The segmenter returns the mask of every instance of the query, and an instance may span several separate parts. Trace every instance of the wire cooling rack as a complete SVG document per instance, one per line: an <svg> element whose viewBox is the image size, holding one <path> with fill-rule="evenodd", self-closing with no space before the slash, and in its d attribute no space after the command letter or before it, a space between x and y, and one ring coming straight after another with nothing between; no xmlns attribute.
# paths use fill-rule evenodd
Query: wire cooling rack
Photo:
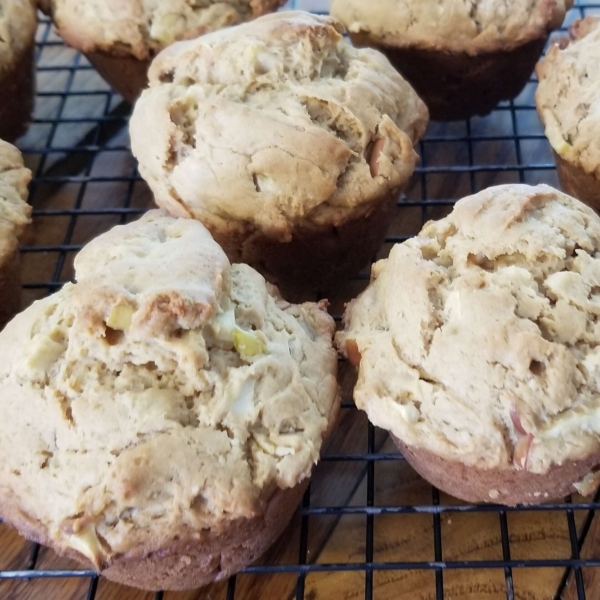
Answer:
<svg viewBox="0 0 600 600"><path fill-rule="evenodd" d="M341 379L345 394L340 423L289 530L263 560L227 581L196 592L151 594L117 586L36 544L30 543L0 524L0 598L115 599L238 599L398 599L503 598L580 600L600 597L594 570L600 566L600 526L596 537L595 510L600 509L599 498L570 498L536 507L471 506L446 496L422 481L408 466L383 432L371 426L351 402L352 372L341 363ZM35 219L22 250L25 304L53 292L72 277L72 259L82 244L112 226L131 220L152 206L151 194L139 177L130 153L126 127L130 109L96 74L84 57L63 46L47 19L41 19L37 41L38 96L34 123L18 144L35 176L29 193ZM396 212L382 257L391 244L415 234L426 220L447 215L456 199L497 183L557 183L552 157L533 104L534 79L516 101L502 104L488 117L447 124L432 123L420 147L421 163ZM339 318L344 302L363 288L368 275L367 270L345 286L331 306ZM566 24L589 13L600 12L600 3L579 0L568 16ZM317 12L327 11L327 0L294 0L289 6Z"/></svg>

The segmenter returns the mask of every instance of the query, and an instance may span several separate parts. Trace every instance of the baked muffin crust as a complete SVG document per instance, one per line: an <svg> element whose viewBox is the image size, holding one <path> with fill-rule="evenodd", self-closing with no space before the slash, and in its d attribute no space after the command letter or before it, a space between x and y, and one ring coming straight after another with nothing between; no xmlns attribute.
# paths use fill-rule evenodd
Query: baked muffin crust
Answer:
<svg viewBox="0 0 600 600"><path fill-rule="evenodd" d="M0 328L20 310L21 296L21 286L20 265L18 247L19 239L25 227L30 222L31 206L27 203L28 193L28 184L31 178L31 172L24 167L23 158L19 150L7 142L0 140L0 300Z"/></svg>
<svg viewBox="0 0 600 600"><path fill-rule="evenodd" d="M0 409L3 432L0 436L0 499L5 520L68 555L109 570L147 556L155 560L185 560L171 549L181 547L181 554L194 556L192 549L212 534L236 537L253 518L260 519L273 496L304 483L318 457L323 435L331 425L338 408L336 377L337 355L332 346L333 322L321 305L310 303L294 306L284 302L262 277L245 265L231 265L200 222L172 218L161 211L152 211L137 222L113 229L87 245L75 260L77 282L36 303L12 321L0 335ZM129 580L126 566L118 580L156 589L166 583L150 573L145 583L136 569ZM169 587L185 587L185 572ZM286 506L290 516L296 506Z"/></svg>
<svg viewBox="0 0 600 600"><path fill-rule="evenodd" d="M371 3L360 0L332 0L331 14L342 22L351 33L359 34L363 33L378 39L381 44L397 47L407 47L473 54L511 49L536 39L545 37L548 32L560 26L568 9L572 6L573 0L472 0L409 0L401 3L396 0L381 0L376 3Z"/></svg>
<svg viewBox="0 0 600 600"><path fill-rule="evenodd" d="M185 0L45 0L41 8L50 13L59 32L66 42L82 52L104 52L125 56L132 56L140 60L148 59L158 51L176 40L191 38L254 18L277 8L284 0L207 0L196 2Z"/></svg>
<svg viewBox="0 0 600 600"><path fill-rule="evenodd" d="M8 257L12 255L18 246L18 239L25 227L30 222L31 206L27 203L28 193L28 184L31 178L31 171L24 166L23 158L19 150L7 142L0 140L0 265L4 264Z"/></svg>
<svg viewBox="0 0 600 600"><path fill-rule="evenodd" d="M137 102L130 126L133 152L140 162L140 171L153 190L157 203L175 215L199 218L213 230L242 230L250 224L274 239L290 241L294 226L307 223L340 225L389 191L399 189L411 175L417 159L412 146L424 133L428 111L410 87L379 52L355 49L342 38L343 28L336 20L300 12L270 14L253 22L170 46L155 59L149 73L150 85Z"/></svg>
<svg viewBox="0 0 600 600"><path fill-rule="evenodd" d="M344 331L336 337L340 348L360 369L354 398L373 423L384 428L428 465L420 471L435 476L438 486L446 469L446 490L473 500L498 500L499 494L489 483L490 479L502 480L504 502L538 501L549 495L564 493L600 460L598 401L600 390L600 355L598 351L600 303L597 294L600 277L600 218L584 204L547 186L506 185L493 188L459 201L449 217L426 225L417 237L393 248L388 259L374 264L371 284L363 294L347 306ZM488 481L483 497L464 490L479 483L477 471L473 471L472 481L451 476L477 468ZM551 481L554 468L569 464L552 486L537 487L547 473ZM510 484L510 473L524 473L523 478ZM439 470L432 467L434 459L443 463Z"/></svg>
<svg viewBox="0 0 600 600"><path fill-rule="evenodd" d="M0 139L12 142L24 133L30 120L34 108L35 94L35 74L34 67L35 35L37 23L37 12L35 0L0 0Z"/></svg>
<svg viewBox="0 0 600 600"><path fill-rule="evenodd" d="M536 102L539 114L545 126L545 133L555 152L564 160L600 180L600 21L598 17L588 16L584 20L576 22L570 29L570 41L552 45L546 56L538 65L536 70L539 80L539 84L536 94Z"/></svg>

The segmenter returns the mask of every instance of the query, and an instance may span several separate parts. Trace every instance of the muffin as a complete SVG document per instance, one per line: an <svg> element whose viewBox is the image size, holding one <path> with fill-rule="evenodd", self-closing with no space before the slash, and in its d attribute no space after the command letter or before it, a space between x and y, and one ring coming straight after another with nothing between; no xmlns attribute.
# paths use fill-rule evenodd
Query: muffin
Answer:
<svg viewBox="0 0 600 600"><path fill-rule="evenodd" d="M36 4L34 0L0 0L0 139L13 141L25 132L30 121L34 106L35 94L35 76L34 65L35 35L37 24Z"/></svg>
<svg viewBox="0 0 600 600"><path fill-rule="evenodd" d="M155 59L149 71L149 85L136 104L130 124L132 151L139 161L139 171L153 191L157 204L176 216L201 219L232 261L248 263L288 294L330 290L336 283L357 272L380 249L399 193L411 175L418 157L412 149L427 125L427 108L382 54L369 49L357 50L343 39L343 27L333 19L302 12L284 12L266 16L249 23L170 46Z"/></svg>
<svg viewBox="0 0 600 600"><path fill-rule="evenodd" d="M348 305L344 317L345 329L336 337L340 350L360 369L354 399L374 424L388 430L410 464L429 482L452 495L473 502L523 503L534 504L584 488L600 462L600 321L600 217L580 202L548 186L507 185L491 188L459 201L448 218L426 224L418 236L392 248L389 258L374 265L370 284L364 293Z"/></svg>
<svg viewBox="0 0 600 600"><path fill-rule="evenodd" d="M0 335L0 511L3 519L27 537L94 568L113 581L150 590L194 588L227 577L259 557L286 527L307 485L323 441L333 425L339 406L336 380L337 354L332 346L334 324L322 304L290 305L257 273L245 265L232 265L201 224L191 219L175 219L155 209L136 222L115 228L84 247L75 260L77 282L38 302L16 317Z"/></svg>
<svg viewBox="0 0 600 600"><path fill-rule="evenodd" d="M536 94L536 103L539 115L545 127L545 133L553 149L560 183L564 191L578 198L596 210L600 209L600 18L589 16L582 20L576 21L569 30L570 40L561 40L550 48L546 56L535 68L540 82Z"/></svg>
<svg viewBox="0 0 600 600"><path fill-rule="evenodd" d="M43 0L41 7L51 17L58 32L67 44L82 52L105 80L128 101L133 103L147 83L147 73L151 60L161 49L177 40L191 38L251 19L277 9L286 0L206 0L198 2L186 0L134 0Z"/></svg>
<svg viewBox="0 0 600 600"><path fill-rule="evenodd" d="M515 98L526 84L543 49L549 33L560 26L574 0L507 0L500 2L485 0L409 0L402 2L387 0L371 3L360 0L332 0L331 11L348 29L353 42L359 46L371 46L384 52L428 106L433 120L456 120L489 113L500 101Z"/></svg>
<svg viewBox="0 0 600 600"><path fill-rule="evenodd" d="M21 154L15 147L4 141L0 140L0 300L0 329L20 310L21 294L21 280L18 247L19 239L25 227L30 221L31 207L27 204L28 192L28 184L31 178L31 172L25 168Z"/></svg>

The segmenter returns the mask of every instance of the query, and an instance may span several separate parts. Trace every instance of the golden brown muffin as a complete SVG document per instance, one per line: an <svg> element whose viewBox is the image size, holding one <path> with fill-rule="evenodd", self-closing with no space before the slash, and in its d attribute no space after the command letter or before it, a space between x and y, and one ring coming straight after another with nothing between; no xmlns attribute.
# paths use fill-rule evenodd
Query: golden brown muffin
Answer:
<svg viewBox="0 0 600 600"><path fill-rule="evenodd" d="M384 56L370 49L358 50L343 39L343 27L333 19L300 12L286 12L268 15L249 23L170 46L155 59L150 70L150 83L135 106L130 125L132 149L139 162L140 173L153 190L156 202L174 215L197 218L205 224L232 260L249 263L288 294L330 290L340 281L354 274L374 256L384 240L393 206L412 173L418 158L412 147L424 133L428 111L405 80L393 68Z"/></svg>
<svg viewBox="0 0 600 600"><path fill-rule="evenodd" d="M563 190L585 202L596 210L600 210L600 21L598 17L588 16L584 20L576 21L570 28L570 40L561 40L550 48L546 56L535 68L540 82L536 94L536 103L539 115L545 126L545 132L554 152L559 179Z"/></svg>
<svg viewBox="0 0 600 600"><path fill-rule="evenodd" d="M340 350L360 369L354 397L358 407L365 410L372 423L389 431L409 462L427 480L448 493L468 501L535 504L587 488L600 461L600 321L600 217L581 202L547 186L506 185L488 189L458 202L448 218L426 224L418 236L394 247L388 259L374 264L371 282L366 291L346 307L344 331L336 337Z"/></svg>
<svg viewBox="0 0 600 600"><path fill-rule="evenodd" d="M0 317L0 329L19 311L21 299L21 282L18 247L19 238L25 227L30 221L31 208L27 203L28 191L27 186L31 178L31 172L25 168L21 154L15 147L8 143L0 140Z"/></svg>
<svg viewBox="0 0 600 600"><path fill-rule="evenodd" d="M33 112L35 97L35 74L34 65L35 35L37 24L36 4L34 0L0 0L0 139L13 141L25 132Z"/></svg>
<svg viewBox="0 0 600 600"><path fill-rule="evenodd" d="M277 9L285 0L208 0L201 2L190 2L186 0L45 0L40 8L51 15L58 32L66 43L83 52L104 79L127 100L133 103L147 83L147 71L152 59L160 50L177 40L187 39L252 19Z"/></svg>
<svg viewBox="0 0 600 600"><path fill-rule="evenodd" d="M515 98L523 89L542 51L550 31L559 27L574 0L509 0L502 2L495 0L383 0L373 3L361 0L332 0L331 13L346 26L354 43L360 46L370 46L383 51L410 83L428 106L433 120L456 120L489 113L500 101Z"/></svg>
<svg viewBox="0 0 600 600"><path fill-rule="evenodd" d="M194 588L226 577L257 559L281 533L293 514L338 413L337 354L332 345L334 323L322 304L289 305L259 274L246 265L232 265L204 227L196 220L171 218L165 211L152 210L137 222L117 227L88 244L75 259L76 283L36 303L12 320L0 335L0 511L3 519L28 537L98 570L109 579L149 590Z"/></svg>

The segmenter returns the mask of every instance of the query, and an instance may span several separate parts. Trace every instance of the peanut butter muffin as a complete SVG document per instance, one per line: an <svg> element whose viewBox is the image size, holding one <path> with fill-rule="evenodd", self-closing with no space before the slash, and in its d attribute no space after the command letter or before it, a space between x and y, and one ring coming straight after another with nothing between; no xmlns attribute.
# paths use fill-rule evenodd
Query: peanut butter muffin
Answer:
<svg viewBox="0 0 600 600"><path fill-rule="evenodd" d="M419 236L393 248L388 259L374 264L371 283L365 292L346 307L344 331L337 336L338 347L360 370L354 398L373 423L388 430L412 466L426 479L448 493L472 502L537 503L585 488L589 473L600 464L600 295L600 217L582 203L548 186L507 185L491 188L458 202L448 218L426 224Z"/></svg>
<svg viewBox="0 0 600 600"><path fill-rule="evenodd" d="M207 0L191 2L187 0L45 0L40 7L51 16L58 31L65 42L83 53L106 81L127 100L133 103L147 83L147 71L152 58L163 48L177 40L187 39L252 19L277 9L285 0Z"/></svg>
<svg viewBox="0 0 600 600"><path fill-rule="evenodd" d="M34 0L0 0L0 139L13 141L25 132L31 118L34 106L35 93L34 51L35 47L35 35L37 24L36 4Z"/></svg>
<svg viewBox="0 0 600 600"><path fill-rule="evenodd" d="M427 127L427 108L382 54L369 49L357 50L342 38L343 28L336 20L301 12L278 13L167 48L154 60L149 73L150 83L135 106L130 126L132 149L139 162L140 173L153 190L157 204L174 215L200 219L233 261L249 263L289 294L326 289L357 271L379 250L389 223L390 213L418 158L412 148Z"/></svg>
<svg viewBox="0 0 600 600"><path fill-rule="evenodd" d="M31 178L31 172L24 167L22 155L15 147L8 143L0 140L0 300L0 329L19 311L21 299L21 285L18 246L19 238L25 227L30 221L31 207L27 204L28 190L27 186Z"/></svg>
<svg viewBox="0 0 600 600"><path fill-rule="evenodd" d="M559 180L564 191L582 200L596 210L600 210L600 18L589 16L583 20L575 22L570 29L570 40L562 40L550 48L544 60L539 63L536 70L539 80L536 101L539 115L545 126L545 133L554 151Z"/></svg>
<svg viewBox="0 0 600 600"><path fill-rule="evenodd" d="M10 323L0 335L0 506L3 519L26 536L94 568L111 580L150 590L194 588L226 577L256 559L282 533L305 489L323 441L334 422L339 406L336 378L337 354L332 346L333 323L324 306L312 303L291 306L257 273L246 265L232 265L201 224L191 219L175 219L155 209L133 224L117 227L88 244L75 260L77 282L34 304Z"/></svg>
<svg viewBox="0 0 600 600"><path fill-rule="evenodd" d="M360 46L369 46L382 50L412 85L429 108L433 120L456 120L489 113L500 101L512 99L522 91L543 49L549 33L560 26L574 0L419 0L366 2L362 0L332 0L331 11L348 29L353 42Z"/></svg>

